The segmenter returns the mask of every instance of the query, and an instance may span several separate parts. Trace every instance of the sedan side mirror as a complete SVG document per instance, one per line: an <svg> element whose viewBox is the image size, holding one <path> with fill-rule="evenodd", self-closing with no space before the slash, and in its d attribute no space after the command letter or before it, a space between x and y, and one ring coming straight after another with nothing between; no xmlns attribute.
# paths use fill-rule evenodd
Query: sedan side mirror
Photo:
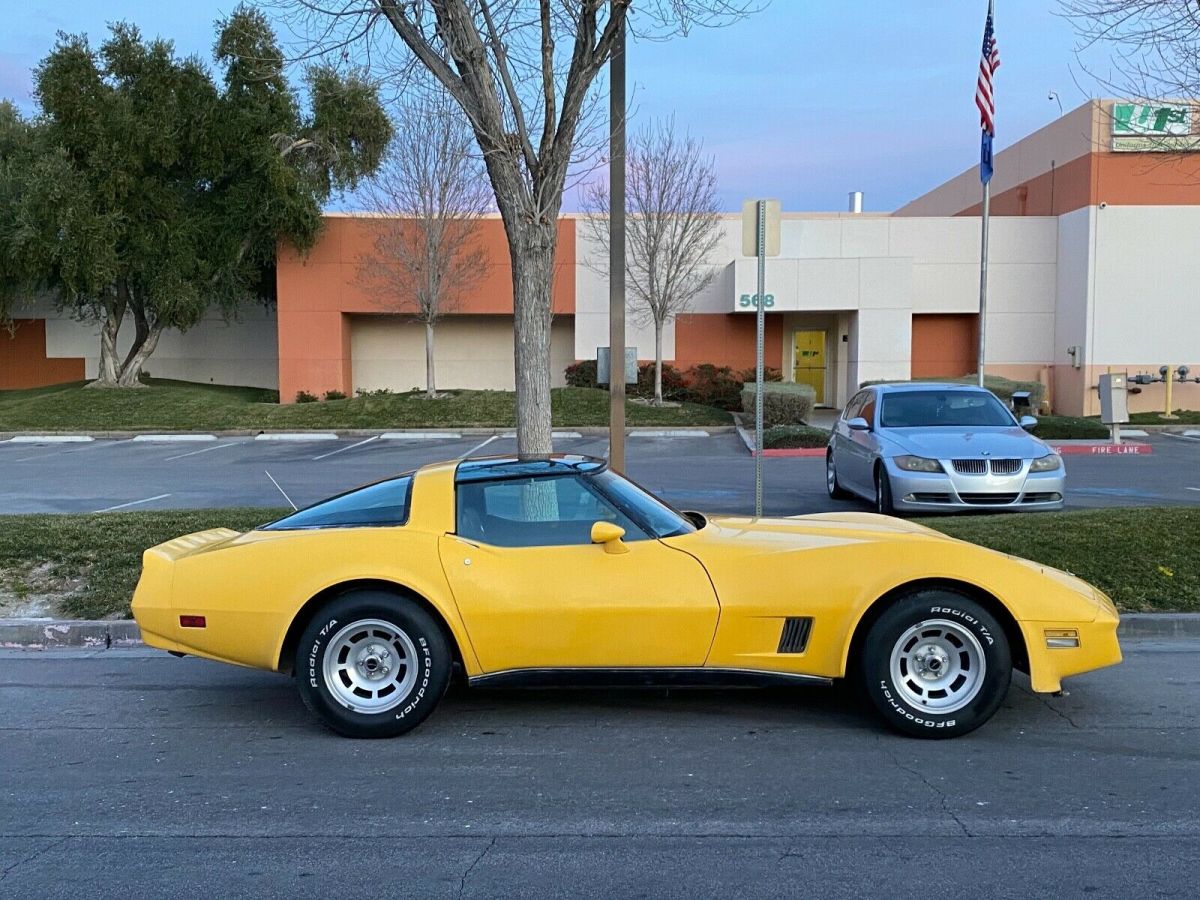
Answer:
<svg viewBox="0 0 1200 900"><path fill-rule="evenodd" d="M1032 431L1038 424L1038 420L1036 417L1029 415L1024 415L1020 417L1019 422L1020 427L1028 431Z"/></svg>
<svg viewBox="0 0 1200 900"><path fill-rule="evenodd" d="M610 522L598 521L592 525L590 536L592 543L602 544L606 552L613 554L627 553L630 549L621 541L626 530Z"/></svg>
<svg viewBox="0 0 1200 900"><path fill-rule="evenodd" d="M866 419L862 417L855 417L850 419L846 423L848 428L854 431L870 431L870 425Z"/></svg>

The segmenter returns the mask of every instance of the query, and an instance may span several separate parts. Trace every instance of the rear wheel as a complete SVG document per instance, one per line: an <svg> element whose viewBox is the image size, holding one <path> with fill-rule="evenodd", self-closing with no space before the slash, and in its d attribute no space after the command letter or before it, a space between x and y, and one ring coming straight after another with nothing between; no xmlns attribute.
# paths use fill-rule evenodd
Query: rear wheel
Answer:
<svg viewBox="0 0 1200 900"><path fill-rule="evenodd" d="M300 694L306 706L333 730L351 737L390 737L405 733L427 718L446 690L453 660L445 637L437 622L423 609L407 598L381 591L352 591L337 598L321 610L304 631L296 650L295 669Z"/></svg>
<svg viewBox="0 0 1200 900"><path fill-rule="evenodd" d="M881 463L876 467L875 480L875 499L876 511L883 515L895 515L895 510L889 476L885 466Z"/></svg>
<svg viewBox="0 0 1200 900"><path fill-rule="evenodd" d="M833 499L844 499L850 496L848 492L839 485L834 462L832 450L828 450L826 457L827 488L829 496Z"/></svg>
<svg viewBox="0 0 1200 900"><path fill-rule="evenodd" d="M964 735L986 722L1000 706L1009 688L1012 670L1011 653L1004 631L994 617L978 602L953 591L925 590L902 598L880 616L867 634L860 662L865 689L889 726L911 735L930 739Z"/></svg>

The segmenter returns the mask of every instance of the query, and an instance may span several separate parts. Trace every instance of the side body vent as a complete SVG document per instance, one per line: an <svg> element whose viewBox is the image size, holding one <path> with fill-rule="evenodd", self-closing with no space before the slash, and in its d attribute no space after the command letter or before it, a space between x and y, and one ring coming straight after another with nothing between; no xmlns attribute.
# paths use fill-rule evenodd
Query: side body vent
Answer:
<svg viewBox="0 0 1200 900"><path fill-rule="evenodd" d="M777 653L803 653L806 649L809 639L813 621L811 617L791 617L785 618Z"/></svg>

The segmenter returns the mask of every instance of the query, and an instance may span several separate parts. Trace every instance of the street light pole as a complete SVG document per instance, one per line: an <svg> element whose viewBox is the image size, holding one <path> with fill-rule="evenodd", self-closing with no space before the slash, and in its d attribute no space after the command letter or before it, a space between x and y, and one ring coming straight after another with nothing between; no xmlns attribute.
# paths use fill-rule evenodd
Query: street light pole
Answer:
<svg viewBox="0 0 1200 900"><path fill-rule="evenodd" d="M609 280L610 324L609 349L610 433L609 466L620 473L625 470L625 340L626 210L625 187L626 127L626 30L623 18L614 43L610 64L610 239Z"/></svg>

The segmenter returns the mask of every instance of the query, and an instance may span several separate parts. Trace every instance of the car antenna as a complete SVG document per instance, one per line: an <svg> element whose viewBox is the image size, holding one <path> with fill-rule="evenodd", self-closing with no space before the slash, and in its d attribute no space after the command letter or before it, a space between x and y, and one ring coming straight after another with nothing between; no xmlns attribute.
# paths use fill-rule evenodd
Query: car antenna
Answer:
<svg viewBox="0 0 1200 900"><path fill-rule="evenodd" d="M279 484L267 470L264 470L264 472L277 489L291 506L294 512L299 509Z"/></svg>

